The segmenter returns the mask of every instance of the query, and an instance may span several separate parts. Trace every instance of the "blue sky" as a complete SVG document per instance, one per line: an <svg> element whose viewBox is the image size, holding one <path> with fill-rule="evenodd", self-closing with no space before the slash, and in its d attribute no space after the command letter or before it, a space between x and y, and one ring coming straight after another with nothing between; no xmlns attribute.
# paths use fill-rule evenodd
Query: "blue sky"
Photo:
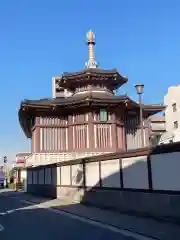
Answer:
<svg viewBox="0 0 180 240"><path fill-rule="evenodd" d="M100 67L106 69L117 68L122 75L127 75L129 79L128 84L119 90L120 93L126 91L131 98L136 99L136 94L133 85L136 83L145 83L145 92L143 98L145 103L158 103L163 101L163 96L167 91L168 86L178 84L180 79L180 34L179 30L180 20L180 1L171 0L153 0L149 1L141 0L128 0L124 1L120 0L93 0L89 1L79 0L68 0L64 1L56 0L7 0L0 2L0 75L1 86L0 103L1 112L0 123L2 127L0 129L0 156L7 155L10 161L14 160L15 153L21 151L27 151L30 145L23 133L19 125L17 114L20 105L20 101L24 99L35 99L51 96L51 82L52 76L59 75L64 71L77 71L83 68L87 58L86 33L90 28L96 33L96 59L100 63Z"/></svg>

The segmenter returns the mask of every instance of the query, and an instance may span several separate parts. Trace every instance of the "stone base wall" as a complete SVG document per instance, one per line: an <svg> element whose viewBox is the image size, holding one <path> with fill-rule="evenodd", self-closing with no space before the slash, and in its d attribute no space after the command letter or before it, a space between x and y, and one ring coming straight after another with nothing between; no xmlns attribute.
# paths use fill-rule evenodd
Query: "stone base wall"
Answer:
<svg viewBox="0 0 180 240"><path fill-rule="evenodd" d="M57 198L57 193L56 186L48 185L41 185L35 184L31 185L33 184L28 184L27 187L27 192L31 194L44 197L53 198Z"/></svg>
<svg viewBox="0 0 180 240"><path fill-rule="evenodd" d="M170 219L174 219L180 222L180 206L179 208L180 200L180 195L159 193L150 193L139 191L127 191L96 189L87 189L71 187L59 187L48 185L43 186L41 185L27 185L28 193L32 193L32 194L46 197L64 199L70 201L89 205L105 209L114 210L130 214L142 216L159 218Z"/></svg>
<svg viewBox="0 0 180 240"><path fill-rule="evenodd" d="M111 190L93 189L85 190L76 188L64 187L59 187L58 192L58 198L64 198L72 201L79 202L90 205L106 209L116 210L118 211L136 215L163 218L169 219L174 218L180 218L180 195L175 195L159 193L150 193L134 191L125 191Z"/></svg>
<svg viewBox="0 0 180 240"><path fill-rule="evenodd" d="M117 210L121 212L143 216L156 217L161 218L172 219L172 218L180 220L180 195L176 195L157 193L150 193L134 191L122 191L102 190L92 189L85 193L83 199L82 197L81 203L88 204L102 208L109 209Z"/></svg>
<svg viewBox="0 0 180 240"><path fill-rule="evenodd" d="M81 201L84 196L85 191L84 190L83 188L73 187L74 188L68 187L57 187L57 198L62 199L67 199L71 201L77 202L81 202Z"/></svg>

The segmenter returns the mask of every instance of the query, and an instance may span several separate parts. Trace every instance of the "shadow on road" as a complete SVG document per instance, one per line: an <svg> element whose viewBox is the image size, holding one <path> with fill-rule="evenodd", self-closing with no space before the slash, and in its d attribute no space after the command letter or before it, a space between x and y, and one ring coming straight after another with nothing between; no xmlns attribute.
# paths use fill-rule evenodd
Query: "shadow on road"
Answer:
<svg viewBox="0 0 180 240"><path fill-rule="evenodd" d="M42 205L49 203L46 199L42 200L40 205L35 203L28 203L26 200L30 198L30 196L22 193L16 193L12 191L6 192L0 192L0 239L7 239L32 240L32 239L36 240L43 239L47 240L51 239L55 240L64 239L85 239L89 240L94 239L96 240L101 239L107 240L111 239L118 240L128 239L120 233L110 231L109 229L103 228L97 226L83 221L79 221L75 218L70 217L65 214L56 214L53 210L49 211L50 206L46 205Z"/></svg>

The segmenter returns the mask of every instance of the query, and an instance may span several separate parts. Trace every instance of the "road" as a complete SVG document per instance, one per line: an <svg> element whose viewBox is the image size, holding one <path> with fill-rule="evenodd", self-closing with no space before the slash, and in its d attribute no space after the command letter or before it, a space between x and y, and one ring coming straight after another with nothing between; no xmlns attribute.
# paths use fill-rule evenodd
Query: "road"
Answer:
<svg viewBox="0 0 180 240"><path fill-rule="evenodd" d="M36 205L32 205L22 201L18 198L12 198L11 194L4 195L0 189L0 240L10 240L14 239L23 240L40 240L38 239L49 240L51 239L56 240L62 239L69 240L73 239L98 240L107 240L111 239L118 240L135 240L140 238L135 238L131 236L126 236L119 232L114 231L111 229L97 225L92 224L87 221L84 222L64 215L53 211L37 207Z"/></svg>

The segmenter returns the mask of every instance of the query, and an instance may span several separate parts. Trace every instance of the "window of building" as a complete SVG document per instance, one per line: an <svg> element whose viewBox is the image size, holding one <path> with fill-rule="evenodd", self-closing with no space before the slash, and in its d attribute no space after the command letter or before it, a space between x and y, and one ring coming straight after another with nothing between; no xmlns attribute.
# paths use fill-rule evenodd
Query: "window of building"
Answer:
<svg viewBox="0 0 180 240"><path fill-rule="evenodd" d="M178 127L178 121L175 121L174 124L174 129L177 129Z"/></svg>
<svg viewBox="0 0 180 240"><path fill-rule="evenodd" d="M107 109L100 109L100 121L108 121L108 114L106 110Z"/></svg>
<svg viewBox="0 0 180 240"><path fill-rule="evenodd" d="M172 106L173 112L176 112L177 110L176 103L173 103Z"/></svg>

